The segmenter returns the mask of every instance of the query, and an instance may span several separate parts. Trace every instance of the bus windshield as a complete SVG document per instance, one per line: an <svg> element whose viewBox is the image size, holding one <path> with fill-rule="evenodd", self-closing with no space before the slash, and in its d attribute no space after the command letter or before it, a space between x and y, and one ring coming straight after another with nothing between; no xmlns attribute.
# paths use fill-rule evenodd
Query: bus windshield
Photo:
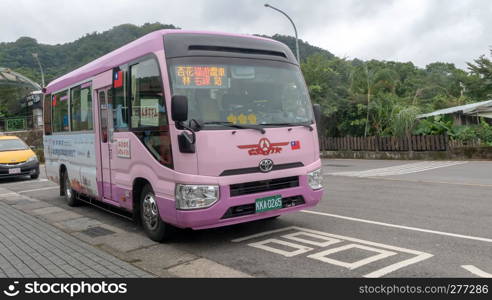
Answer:
<svg viewBox="0 0 492 300"><path fill-rule="evenodd" d="M286 63L250 59L201 57L188 57L171 59L168 64L172 87L172 94L188 96L188 120L194 119L206 125L215 126L222 124L245 124L282 126L308 124L313 123L313 114L308 93L300 71L297 66Z"/></svg>

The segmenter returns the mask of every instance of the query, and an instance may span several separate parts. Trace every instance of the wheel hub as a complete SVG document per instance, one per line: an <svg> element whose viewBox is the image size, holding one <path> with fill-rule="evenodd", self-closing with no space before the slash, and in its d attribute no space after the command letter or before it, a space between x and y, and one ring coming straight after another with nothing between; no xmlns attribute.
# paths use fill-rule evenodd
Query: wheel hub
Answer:
<svg viewBox="0 0 492 300"><path fill-rule="evenodd" d="M143 220L147 228L151 230L155 230L157 228L158 224L158 217L159 219L157 205L155 201L154 195L150 194L147 194L144 199L143 202Z"/></svg>
<svg viewBox="0 0 492 300"><path fill-rule="evenodd" d="M72 195L72 191L69 178L68 179L68 175L66 178L65 187L65 194L67 197L67 199L71 199Z"/></svg>

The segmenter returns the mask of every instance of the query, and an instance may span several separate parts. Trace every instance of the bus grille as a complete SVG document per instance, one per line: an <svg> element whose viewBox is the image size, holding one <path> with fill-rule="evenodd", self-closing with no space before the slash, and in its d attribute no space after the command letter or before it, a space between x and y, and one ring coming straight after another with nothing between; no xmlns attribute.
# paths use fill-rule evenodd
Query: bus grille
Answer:
<svg viewBox="0 0 492 300"><path fill-rule="evenodd" d="M241 216L250 215L255 213L255 204L253 203L251 204L247 204L238 206L230 207L223 216L222 219L232 218ZM304 198L300 196L294 196L290 197L282 198L282 208L286 208L301 205L305 203Z"/></svg>
<svg viewBox="0 0 492 300"><path fill-rule="evenodd" d="M294 176L292 177L288 177L266 180L250 182L235 184L230 185L230 196L232 197L263 192L282 189L290 188L299 186L299 176Z"/></svg>

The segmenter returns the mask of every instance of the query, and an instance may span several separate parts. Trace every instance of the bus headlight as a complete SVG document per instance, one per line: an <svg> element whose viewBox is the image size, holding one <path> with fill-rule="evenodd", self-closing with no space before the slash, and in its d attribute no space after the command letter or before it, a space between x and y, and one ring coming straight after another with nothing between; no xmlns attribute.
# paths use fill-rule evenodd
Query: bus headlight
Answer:
<svg viewBox="0 0 492 300"><path fill-rule="evenodd" d="M212 205L218 200L219 196L219 185L198 185L176 184L175 194L176 204L177 209L187 210L194 209L204 208L208 207Z"/></svg>
<svg viewBox="0 0 492 300"><path fill-rule="evenodd" d="M322 184L323 177L322 176L322 170L321 168L307 174L308 178L308 183L310 187L314 190L320 189L323 187Z"/></svg>

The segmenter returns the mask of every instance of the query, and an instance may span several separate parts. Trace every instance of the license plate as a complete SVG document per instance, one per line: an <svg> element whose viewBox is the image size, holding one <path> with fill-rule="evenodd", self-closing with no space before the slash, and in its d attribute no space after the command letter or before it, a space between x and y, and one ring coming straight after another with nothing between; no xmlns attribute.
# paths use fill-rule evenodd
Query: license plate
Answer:
<svg viewBox="0 0 492 300"><path fill-rule="evenodd" d="M282 208L282 196L280 195L275 195L273 196L272 196L261 198L255 200L255 209L257 213L259 212L263 212Z"/></svg>
<svg viewBox="0 0 492 300"><path fill-rule="evenodd" d="M19 168L11 168L13 169L9 169L9 174L17 174L21 173L21 169Z"/></svg>

